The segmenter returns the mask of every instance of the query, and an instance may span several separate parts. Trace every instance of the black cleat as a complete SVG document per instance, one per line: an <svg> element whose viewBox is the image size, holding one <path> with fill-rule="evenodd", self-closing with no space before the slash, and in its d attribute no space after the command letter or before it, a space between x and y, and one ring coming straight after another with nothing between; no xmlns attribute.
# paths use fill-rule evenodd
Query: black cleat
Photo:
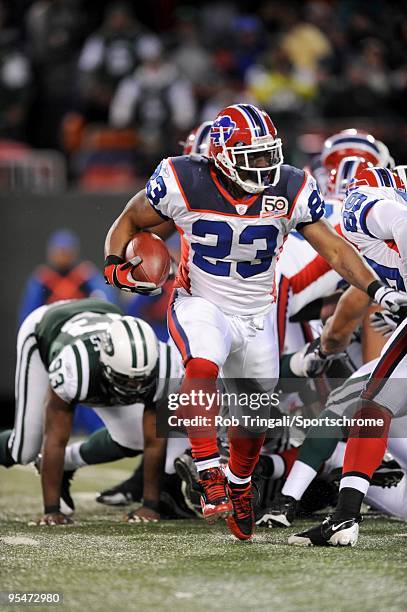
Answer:
<svg viewBox="0 0 407 612"><path fill-rule="evenodd" d="M358 540L359 524L363 518L359 515L348 520L335 520L328 516L321 524L308 530L293 535L288 538L288 545L307 546L355 546Z"/></svg>
<svg viewBox="0 0 407 612"><path fill-rule="evenodd" d="M181 488L184 498L186 506L198 517L202 517L201 496L201 490L198 482L199 478L195 463L191 455L186 452L175 459L174 466L176 473L182 481Z"/></svg>
<svg viewBox="0 0 407 612"><path fill-rule="evenodd" d="M379 467L376 469L371 478L370 485L373 486L377 486L383 488L390 488L398 485L404 475L404 471L396 460L392 459L388 460L383 460ZM340 481L342 474L342 468L336 468L329 473L329 481L339 487Z"/></svg>
<svg viewBox="0 0 407 612"><path fill-rule="evenodd" d="M253 506L256 517L261 515L267 505L267 500L269 499L270 491L270 479L274 472L274 463L267 455L261 455L256 466L252 476L253 496Z"/></svg>
<svg viewBox="0 0 407 612"><path fill-rule="evenodd" d="M255 522L252 501L253 496L251 483L246 488L234 486L230 482L228 486L229 493L233 506L233 514L227 517L227 525L232 534L239 540L248 540L253 536Z"/></svg>
<svg viewBox="0 0 407 612"><path fill-rule="evenodd" d="M183 490L183 482L177 474L164 474L162 481L159 510L162 519L189 519L196 518L196 513L187 505Z"/></svg>
<svg viewBox="0 0 407 612"><path fill-rule="evenodd" d="M276 496L269 507L262 510L256 517L256 525L262 527L290 527L294 520L296 515L297 502L293 497L284 495L280 493L276 495Z"/></svg>
<svg viewBox="0 0 407 612"><path fill-rule="evenodd" d="M143 464L142 462L130 478L109 489L103 491L97 496L96 501L102 504L113 506L124 506L129 505L134 502L140 502L143 495Z"/></svg>
<svg viewBox="0 0 407 612"><path fill-rule="evenodd" d="M392 459L390 460L383 460L381 464L375 471L372 476L370 484L373 486L378 486L384 488L388 488L396 486L400 482L404 475L404 471L396 460Z"/></svg>

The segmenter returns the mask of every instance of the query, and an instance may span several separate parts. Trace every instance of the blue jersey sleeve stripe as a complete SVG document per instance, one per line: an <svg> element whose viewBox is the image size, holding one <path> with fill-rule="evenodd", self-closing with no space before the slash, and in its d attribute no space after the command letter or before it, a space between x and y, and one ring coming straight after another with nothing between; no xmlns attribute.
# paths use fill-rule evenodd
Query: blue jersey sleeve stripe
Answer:
<svg viewBox="0 0 407 612"><path fill-rule="evenodd" d="M372 201L365 205L365 206L360 213L359 220L360 226L363 232L369 236L375 239L379 239L377 237L368 230L366 222L367 215L373 206L377 201L380 201L377 199L373 201Z"/></svg>

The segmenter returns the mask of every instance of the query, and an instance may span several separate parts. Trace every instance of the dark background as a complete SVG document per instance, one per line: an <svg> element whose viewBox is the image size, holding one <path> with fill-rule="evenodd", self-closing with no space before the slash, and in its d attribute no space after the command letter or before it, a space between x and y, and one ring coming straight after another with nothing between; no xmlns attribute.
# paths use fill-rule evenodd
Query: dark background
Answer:
<svg viewBox="0 0 407 612"><path fill-rule="evenodd" d="M225 105L248 99L269 111L283 141L286 162L301 166L320 150L324 138L349 127L362 129L384 141L398 164L406 163L407 113L407 3L396 0L310 0L285 2L281 0L216 1L196 2L169 0L127 1L140 33L158 38L162 48L162 60L178 68L176 54L186 48L186 31L190 34L208 62L208 77L197 82L180 72L180 78L188 81L195 108L188 126L181 127L169 115L167 136L159 127L155 148L148 154L142 144L146 129L139 117L133 117L129 125L137 144L132 149L120 142L111 150L97 146L91 136L99 129L99 135L110 129L107 107L104 119L86 106L86 96L81 86L79 59L87 41L95 34L104 35L105 10L118 3L111 0L0 0L0 142L1 306L0 427L5 414L12 415L17 316L22 290L29 275L46 257L46 244L51 232L60 228L69 228L77 233L81 242L81 259L90 259L101 269L103 260L103 242L107 230L130 196L142 187L162 155L181 153L179 142L195 126ZM66 168L66 190L41 194L24 191L24 179L15 186L1 165L10 161L15 143L26 148L25 153L34 156L44 149L51 149ZM307 77L284 50L287 36L300 25L311 25L318 36L326 36L330 50L312 70L313 88L309 96L298 95L297 88L307 82ZM264 82L257 93L250 75L253 67L271 78L287 77L287 107L266 96ZM30 31L29 21L34 9L46 12L45 27L43 50L36 53L34 43L43 42ZM16 89L15 81L4 78L3 66L14 66L15 53L27 68L27 77ZM67 138L66 112L84 123L74 145ZM118 173L121 184L102 181L110 164ZM102 83L110 76L101 69L93 78ZM134 64L135 70L144 63L139 57ZM17 192L5 193L10 187L17 188ZM100 183L94 180L96 170Z"/></svg>
<svg viewBox="0 0 407 612"><path fill-rule="evenodd" d="M18 307L25 282L35 266L45 260L45 244L50 233L61 227L68 227L77 233L81 241L81 254L83 259L88 259L102 267L104 237L113 220L121 211L130 195L88 195L77 193L67 193L50 196L41 196L29 194L8 196L0 196L2 246L1 250L2 272L2 297L0 303L0 319L3 323L1 337L0 399L2 410L13 403L13 393Z"/></svg>

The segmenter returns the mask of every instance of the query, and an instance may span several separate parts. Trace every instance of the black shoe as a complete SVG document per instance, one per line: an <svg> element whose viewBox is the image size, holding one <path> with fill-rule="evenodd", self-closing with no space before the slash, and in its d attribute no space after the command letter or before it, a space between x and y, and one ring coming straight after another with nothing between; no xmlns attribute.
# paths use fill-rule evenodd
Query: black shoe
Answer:
<svg viewBox="0 0 407 612"><path fill-rule="evenodd" d="M100 503L111 506L124 506L129 505L134 502L140 502L143 495L143 462L140 465L130 478L109 489L102 491L95 500Z"/></svg>
<svg viewBox="0 0 407 612"><path fill-rule="evenodd" d="M235 486L230 483L228 485L229 495L233 505L233 514L227 517L227 525L232 534L239 540L249 540L253 535L255 523L252 501L253 497L251 483L245 487Z"/></svg>
<svg viewBox="0 0 407 612"><path fill-rule="evenodd" d="M388 460L383 460L380 466L376 469L371 478L370 485L373 486L377 486L383 488L388 488L399 485L398 484L404 476L404 472L398 462L393 459ZM336 468L329 473L329 481L339 487L340 481L342 474L342 468Z"/></svg>
<svg viewBox="0 0 407 612"><path fill-rule="evenodd" d="M186 503L182 488L183 482L177 474L163 474L160 498L160 506L159 504L160 515L162 519L187 519L196 518L196 513L192 511Z"/></svg>
<svg viewBox="0 0 407 612"><path fill-rule="evenodd" d="M61 485L60 506L61 512L67 516L73 514L75 510L75 506L73 500L71 496L70 491L71 482L75 473L75 469L71 471L64 471Z"/></svg>
<svg viewBox="0 0 407 612"><path fill-rule="evenodd" d="M360 515L346 520L335 520L328 516L321 524L303 532L292 535L288 539L288 544L292 545L307 546L355 546L358 540L359 524L363 518Z"/></svg>
<svg viewBox="0 0 407 612"><path fill-rule="evenodd" d="M198 517L202 517L201 496L201 490L198 483L199 478L196 466L190 454L184 453L175 459L174 466L176 473L181 480L181 490L187 507Z"/></svg>
<svg viewBox="0 0 407 612"><path fill-rule="evenodd" d="M270 479L274 472L274 463L267 455L261 455L256 466L252 477L253 497L253 506L256 517L261 515L267 505L267 502L269 498L270 490Z"/></svg>
<svg viewBox="0 0 407 612"><path fill-rule="evenodd" d="M297 502L293 497L284 495L280 492L274 499L269 507L257 514L256 519L256 525L263 527L290 527L294 520L296 515Z"/></svg>
<svg viewBox="0 0 407 612"><path fill-rule="evenodd" d="M390 487L397 486L403 477L404 476L404 472L399 464L396 460L393 459L389 460L383 460L381 464L375 471L372 476L371 481L371 486L378 486L384 488Z"/></svg>

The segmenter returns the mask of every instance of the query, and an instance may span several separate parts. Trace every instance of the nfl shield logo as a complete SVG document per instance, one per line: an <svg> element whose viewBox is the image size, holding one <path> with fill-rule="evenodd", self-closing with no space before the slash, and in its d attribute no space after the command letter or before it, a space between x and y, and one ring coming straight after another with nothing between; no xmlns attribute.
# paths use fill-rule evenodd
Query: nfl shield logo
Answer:
<svg viewBox="0 0 407 612"><path fill-rule="evenodd" d="M245 214L247 210L247 205L239 204L241 205L236 205L236 210L237 212L240 216Z"/></svg>
<svg viewBox="0 0 407 612"><path fill-rule="evenodd" d="M279 196L263 196L262 203L262 207L260 215L262 217L269 217L278 218L287 215L288 211L288 201L285 197Z"/></svg>

